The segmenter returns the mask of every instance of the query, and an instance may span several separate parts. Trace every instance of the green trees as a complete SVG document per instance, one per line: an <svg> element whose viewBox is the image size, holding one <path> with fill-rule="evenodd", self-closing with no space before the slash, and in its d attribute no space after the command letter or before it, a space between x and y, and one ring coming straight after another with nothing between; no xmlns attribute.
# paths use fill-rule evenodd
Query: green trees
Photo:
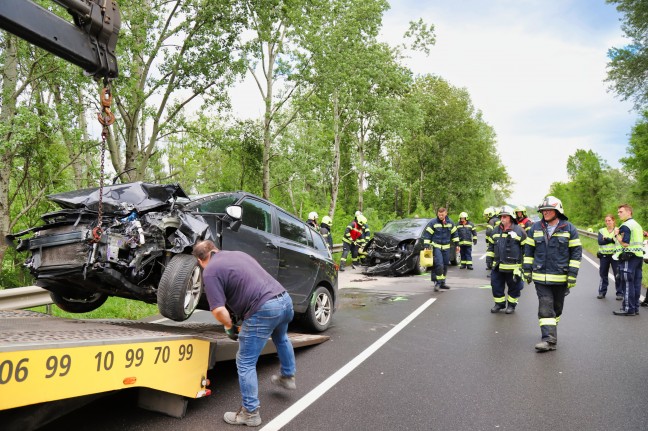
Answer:
<svg viewBox="0 0 648 431"><path fill-rule="evenodd" d="M633 100L637 109L645 108L648 103L648 82L645 77L648 72L648 34L645 29L648 24L648 3L638 0L605 0L610 4L616 4L617 9L622 15L622 28L626 35L632 42L628 45L618 48L611 48L608 53L610 60L608 64L608 80L611 84L613 90L625 100Z"/></svg>
<svg viewBox="0 0 648 431"><path fill-rule="evenodd" d="M506 194L509 179L497 155L495 132L482 118L466 90L456 88L439 76L416 76L401 63L405 45L392 47L378 41L383 15L389 6L386 0L257 1L245 0L147 0L121 3L122 25L118 47L120 77L113 84L115 122L108 140L107 175L119 174L120 181L180 182L190 194L240 189L262 195L303 218L310 211L334 216L334 231L343 228L358 208L367 214L373 231L391 218L418 213L422 216L440 206L469 208L495 192ZM58 191L97 186L99 177L98 87L74 67L9 35L0 32L0 236L36 224L40 215L51 209L43 196ZM227 114L229 89L246 72L253 75L264 108L260 119L242 120ZM435 42L434 26L414 21L405 36L412 48L425 51ZM4 273L16 273L20 259L13 254L6 260L4 243L0 247Z"/></svg>

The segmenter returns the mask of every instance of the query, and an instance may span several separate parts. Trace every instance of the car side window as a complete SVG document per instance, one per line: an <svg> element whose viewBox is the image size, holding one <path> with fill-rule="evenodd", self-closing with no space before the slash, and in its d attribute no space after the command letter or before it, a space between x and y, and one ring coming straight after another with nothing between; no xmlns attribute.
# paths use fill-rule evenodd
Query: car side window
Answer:
<svg viewBox="0 0 648 431"><path fill-rule="evenodd" d="M316 233L312 233L313 242L314 244L314 248L315 248L322 251L328 251L328 248L324 241L322 237Z"/></svg>
<svg viewBox="0 0 648 431"><path fill-rule="evenodd" d="M200 212L217 213L225 213L225 209L236 202L238 196L230 195L225 195L206 202L200 204L199 208Z"/></svg>
<svg viewBox="0 0 648 431"><path fill-rule="evenodd" d="M278 215L280 231L280 236L287 239L306 245L309 245L310 233L309 228L302 222L297 220L291 216L280 211L279 210Z"/></svg>
<svg viewBox="0 0 648 431"><path fill-rule="evenodd" d="M268 204L252 199L245 199L241 204L243 214L242 217L242 224L249 227L266 232L271 233L272 229L271 219L272 209Z"/></svg>

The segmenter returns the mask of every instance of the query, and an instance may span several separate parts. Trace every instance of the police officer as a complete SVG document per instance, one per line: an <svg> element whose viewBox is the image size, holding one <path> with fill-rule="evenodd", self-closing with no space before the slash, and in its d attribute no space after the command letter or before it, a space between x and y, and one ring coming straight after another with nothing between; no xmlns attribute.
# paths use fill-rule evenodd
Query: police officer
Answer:
<svg viewBox="0 0 648 431"><path fill-rule="evenodd" d="M606 226L602 228L598 231L598 236L597 241L599 245L597 256L600 260L599 269L599 273L600 279L597 298L602 300L606 296L609 284L609 271L611 266L615 280L616 300L623 300L623 293L622 286L618 278L618 261L612 257L620 246L616 238L615 219L612 214L605 215L605 222Z"/></svg>
<svg viewBox="0 0 648 431"><path fill-rule="evenodd" d="M472 261L472 246L477 244L477 232L473 223L468 220L468 214L462 211L459 215L459 222L457 225L457 231L459 240L460 252L460 269L466 269L473 270Z"/></svg>
<svg viewBox="0 0 648 431"><path fill-rule="evenodd" d="M451 243L458 243L457 229L453 221L447 217L447 211L444 207L437 210L437 217L431 220L427 225L422 236L425 248L432 248L434 257L434 266L431 275L431 279L435 284L434 291L439 291L439 289L450 289L446 284L446 276L449 263L449 255Z"/></svg>
<svg viewBox="0 0 648 431"><path fill-rule="evenodd" d="M643 248L643 229L632 217L632 207L627 204L623 204L618 207L618 213L619 217L623 222L619 228L615 228L616 237L621 247L618 253L619 266L618 267L620 280L622 285L623 295L622 307L620 311L613 311L613 315L628 316L633 316L639 314L639 299L641 290L642 278Z"/></svg>
<svg viewBox="0 0 648 431"><path fill-rule="evenodd" d="M557 349L557 325L561 317L565 297L575 285L582 256L582 246L576 229L568 220L560 200L553 196L547 196L537 210L543 215L541 220L533 224L528 233L523 264L524 276L528 283L534 282L539 301L538 315L542 341L534 346L539 353Z"/></svg>
<svg viewBox="0 0 648 431"><path fill-rule="evenodd" d="M343 241L343 250L340 263L340 271L345 271L346 262L349 252L351 252L352 258L352 268L355 269L358 262L358 253L357 240L362 236L363 230L362 226L366 223L366 218L360 213L352 222L347 225L342 241Z"/></svg>
<svg viewBox="0 0 648 431"><path fill-rule="evenodd" d="M327 215L322 218L320 225L320 232L325 241L326 244L330 252L332 252L333 243L331 230L332 224L332 220L330 216Z"/></svg>
<svg viewBox="0 0 648 431"><path fill-rule="evenodd" d="M523 228L517 224L513 210L510 206L503 206L500 212L500 223L494 228L492 236L493 241L489 243L486 255L487 265L492 267L491 282L493 297L495 303L490 313L496 313L506 308L505 314L511 314L515 311L523 286L523 281L521 277L521 266L524 255L524 247L527 236ZM505 290L508 285L508 306Z"/></svg>

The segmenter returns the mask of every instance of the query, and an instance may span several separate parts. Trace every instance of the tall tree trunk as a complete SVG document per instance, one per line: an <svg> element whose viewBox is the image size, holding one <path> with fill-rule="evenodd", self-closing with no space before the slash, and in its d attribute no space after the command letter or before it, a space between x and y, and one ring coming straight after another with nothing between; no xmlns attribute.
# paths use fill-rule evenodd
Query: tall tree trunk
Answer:
<svg viewBox="0 0 648 431"><path fill-rule="evenodd" d="M0 124L7 126L7 133L0 137L0 141L2 150L0 153L0 237L2 238L9 233L10 227L10 208L9 193L10 177L13 165L14 151L11 141L12 129L11 131L12 118L16 112L17 102L17 94L16 96L18 75L17 62L17 38L6 33L4 35L4 45L2 49L5 61L2 65L2 80L0 114ZM4 241L0 241L0 267L1 269L7 247Z"/></svg>
<svg viewBox="0 0 648 431"><path fill-rule="evenodd" d="M360 129L358 139L358 205L358 210L363 211L364 209L363 205L364 203L363 197L365 178L365 170L364 166L365 154L364 150L365 144L365 139L366 131L364 123L362 119L360 119Z"/></svg>
<svg viewBox="0 0 648 431"><path fill-rule="evenodd" d="M340 164L341 153L340 146L341 138L340 115L339 100L336 92L333 96L333 116L334 146L333 175L331 191L331 200L328 213L330 217L334 218L335 209L339 192L340 176Z"/></svg>
<svg viewBox="0 0 648 431"><path fill-rule="evenodd" d="M424 177L424 170L422 169L420 169L419 186L419 202L423 202L423 195Z"/></svg>
<svg viewBox="0 0 648 431"><path fill-rule="evenodd" d="M270 164L272 145L272 137L271 133L272 121L272 110L273 106L272 102L273 94L273 63L269 62L271 58L274 62L274 55L269 45L268 50L269 63L267 71L265 75L266 81L266 91L264 99L265 110L264 117L263 140L264 144L263 147L262 168L263 176L262 180L263 192L263 198L270 200Z"/></svg>

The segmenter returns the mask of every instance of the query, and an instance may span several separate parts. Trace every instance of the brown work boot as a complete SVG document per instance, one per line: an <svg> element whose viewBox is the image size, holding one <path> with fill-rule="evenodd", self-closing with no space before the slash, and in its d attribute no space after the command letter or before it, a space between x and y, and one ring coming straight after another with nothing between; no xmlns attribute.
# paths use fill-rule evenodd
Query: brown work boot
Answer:
<svg viewBox="0 0 648 431"><path fill-rule="evenodd" d="M271 378L271 382L276 385L288 390L295 390L296 386L295 377L293 376L273 375Z"/></svg>
<svg viewBox="0 0 648 431"><path fill-rule="evenodd" d="M229 424L238 425L255 426L259 426L262 422L259 411L259 408L252 412L248 412L242 405L237 412L226 412L223 418L225 422Z"/></svg>

